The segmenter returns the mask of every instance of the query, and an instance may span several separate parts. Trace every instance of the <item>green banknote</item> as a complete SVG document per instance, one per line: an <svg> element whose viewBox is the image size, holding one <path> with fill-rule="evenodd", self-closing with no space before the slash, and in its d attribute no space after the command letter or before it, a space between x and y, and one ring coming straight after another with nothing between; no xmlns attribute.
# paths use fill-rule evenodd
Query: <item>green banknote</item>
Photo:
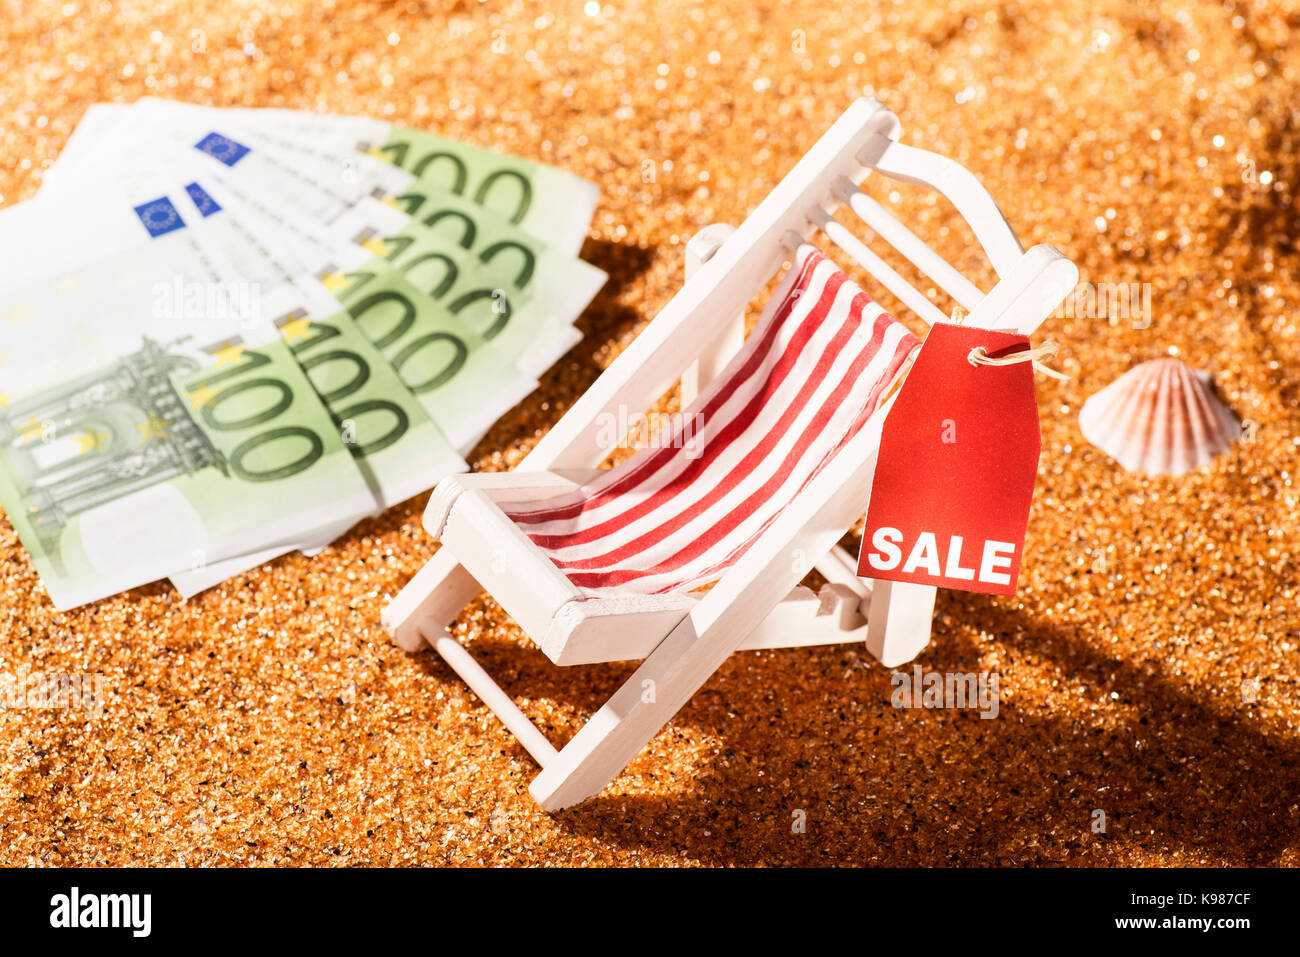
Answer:
<svg viewBox="0 0 1300 957"><path fill-rule="evenodd" d="M386 260L405 273L418 288L494 346L529 377L539 376L582 338L573 323L608 278L602 270L559 251L488 212L440 191L402 194L408 204L423 199L427 206L418 221L401 210L402 197L383 202L365 197L323 231L271 192L244 185L222 184L262 217L268 229L275 229L296 260L323 278L373 269Z"/></svg>
<svg viewBox="0 0 1300 957"><path fill-rule="evenodd" d="M242 210L255 212L269 238L273 233L276 255L317 273L356 271L365 255L358 248L338 254L338 240L351 239L359 246L377 247L429 294L508 356L528 375L537 376L581 339L572 324L606 280L604 272L537 239L505 218L445 190L416 182L388 205L367 196L347 207L344 193L321 188L322 196L312 197L309 180L287 178L280 172L300 164L326 170L330 161L289 145L266 147L272 138L240 133L247 141L261 144L254 150L231 141L231 167L208 163L202 178L236 200ZM196 131L226 114L219 111L154 103L151 108L133 107L128 116L142 123L156 113L166 118L176 112L197 123ZM173 146L174 163L191 171L204 153ZM245 255L240 266L246 276L259 267ZM419 212L418 221L403 213L402 207ZM331 220L331 229L322 228L322 215ZM204 134L202 144L218 134ZM283 131L274 140L285 141Z"/></svg>
<svg viewBox="0 0 1300 957"><path fill-rule="evenodd" d="M376 235L378 227L387 230L412 223L409 217L390 205L367 199L342 219L338 235L313 230L309 224L270 195L245 184L223 184L217 198L234 204L240 212L225 229L247 229L235 253L242 258L290 255L322 276L325 286L348 306L349 312L459 453L467 454L498 417L536 388L536 377L519 368L520 357L542 369L575 343L578 333L554 311L542 313L541 299L524 304L520 313L510 318L519 334L491 342L474 327L475 315L456 316L451 306L423 293L382 255L392 251ZM604 273L580 263L568 293L578 311L604 278ZM518 246L541 262L567 266L574 261L529 238L535 253ZM411 260L422 251L448 248L447 241L430 229L424 247L398 241ZM466 278L475 275L476 264L468 252L454 246L449 250L463 262ZM500 295L473 301L488 311L509 301ZM480 324L493 336L496 317ZM497 286L491 277L478 276L479 285ZM551 320L551 333L537 320L538 315ZM492 268L497 270L509 264L503 254ZM247 272L257 264L243 261L237 268ZM528 330L542 327L542 336Z"/></svg>
<svg viewBox="0 0 1300 957"><path fill-rule="evenodd" d="M384 508L427 490L443 477L468 468L418 400L400 381L399 376L344 310L322 287L317 295L302 297L303 306L282 312L274 322L284 342L328 410L333 423L380 506ZM344 533L354 523L349 519L307 531L300 541L261 548L223 560L202 563L170 575L172 583L186 598L293 550L314 552ZM325 318L312 319L309 310L326 313ZM321 307L324 300L336 308Z"/></svg>
<svg viewBox="0 0 1300 957"><path fill-rule="evenodd" d="M141 207L138 215L153 241L4 295L0 311L6 321L0 343L0 501L29 551L55 606L67 608L166 576L177 569L236 555L279 541L294 541L313 528L374 512L375 502L333 418L321 402L288 344L270 324L257 288L233 288L208 261L172 200L165 196Z"/></svg>
<svg viewBox="0 0 1300 957"><path fill-rule="evenodd" d="M289 548L314 549L377 508L417 493L465 464L456 451L471 448L496 418L535 387L535 377L579 339L572 322L603 283L604 274L572 258L584 240L597 197L595 185L552 167L375 121L270 110L219 110L145 98L132 106L92 109L43 190L40 204L0 221L0 236L20 243L23 280L0 282L0 497L32 554L55 603L65 608L171 573L186 594ZM82 222L74 237L60 238L59 221Z"/></svg>
<svg viewBox="0 0 1300 957"><path fill-rule="evenodd" d="M334 420L343 439L382 509L429 489L445 476L469 468L411 390L404 385L398 367L391 365L349 312L342 310L314 320L305 307L280 316L275 322L289 348ZM322 286L320 296L329 297Z"/></svg>
<svg viewBox="0 0 1300 957"><path fill-rule="evenodd" d="M399 377L457 449L467 452L505 411L513 407L536 387L536 380L520 371L507 355L469 328L444 306L419 290L400 271L382 259L375 259L359 269L326 279L356 325L390 363Z"/></svg>
<svg viewBox="0 0 1300 957"><path fill-rule="evenodd" d="M293 149L292 138L283 137L272 125L258 129L239 124L231 111L153 98L143 98L122 112L116 122L100 133L93 155L83 158L78 166L61 166L58 179L66 179L70 173L91 173L109 163L120 170L135 165L156 165L161 156L179 157L192 162L205 173L271 190L276 196L316 222L326 223L365 195L393 195L411 182L411 174L353 152L350 156L339 158L310 149ZM148 152L140 150L140 143L150 143Z"/></svg>
<svg viewBox="0 0 1300 957"><path fill-rule="evenodd" d="M256 213L217 189L214 196L190 183L186 198L202 217L200 229L211 230L213 257L222 259L222 268L230 278L255 274L274 276L274 321L331 415L382 509L428 489L445 476L468 468L449 440L402 381L397 371L358 327L341 303L314 277L295 274L298 265L278 251L290 241L271 224L259 222Z"/></svg>
<svg viewBox="0 0 1300 957"><path fill-rule="evenodd" d="M582 338L572 324L607 280L605 272L544 242L497 213L446 190L417 181L386 203L367 196L334 218L328 230L270 184L250 175L239 180L214 170L212 177L247 208L255 209L268 230L276 229L288 254L313 271L327 275L369 268L363 261L370 255L389 259L420 288L494 345L531 377L539 376ZM340 249L339 241L351 242L353 249Z"/></svg>
<svg viewBox="0 0 1300 957"><path fill-rule="evenodd" d="M343 157L352 149L379 156L416 176L425 186L444 189L499 214L513 224L566 253L577 255L584 241L599 197L597 185L559 168L379 120L283 110L238 109L231 112L250 127L277 132L282 137L315 144L316 148Z"/></svg>
<svg viewBox="0 0 1300 957"><path fill-rule="evenodd" d="M521 235L517 229L497 225L490 216L477 216L468 204L447 202L417 220L384 203L363 202L339 220L339 230L374 256L394 264L416 286L505 353L527 374L539 376L582 338L573 323L605 281L605 274L599 269Z"/></svg>
<svg viewBox="0 0 1300 957"><path fill-rule="evenodd" d="M292 349L332 416L381 507L392 505L431 487L444 476L468 467L372 344L356 328L342 306L313 277L300 275L302 268L284 249L291 243L244 205L240 196L218 188L201 163L182 150L177 156L164 151L153 165L135 159L119 164L104 156L95 179L131 213L133 206L170 177L181 177L172 191L179 214L190 224L191 239L232 289L255 282L262 300L293 343Z"/></svg>
<svg viewBox="0 0 1300 957"><path fill-rule="evenodd" d="M328 410L379 504L384 508L431 488L442 477L468 468L448 439L339 302L314 277L285 277L294 268L281 254L286 241L273 222L266 222L228 192L213 188L212 195L195 199L209 211L203 226L220 227L219 235L233 275L273 273L280 277L277 287L288 294L277 306L276 325ZM335 523L311 531L303 541L258 550L171 574L171 582L186 598L295 549L313 553L345 532L352 522Z"/></svg>

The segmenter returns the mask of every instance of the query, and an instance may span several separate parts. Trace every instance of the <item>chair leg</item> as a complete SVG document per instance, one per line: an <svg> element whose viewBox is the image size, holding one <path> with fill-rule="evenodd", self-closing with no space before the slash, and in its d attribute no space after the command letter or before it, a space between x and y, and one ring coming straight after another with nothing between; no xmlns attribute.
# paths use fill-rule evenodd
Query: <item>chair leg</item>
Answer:
<svg viewBox="0 0 1300 957"><path fill-rule="evenodd" d="M727 618L715 621L697 634L695 614L684 619L587 723L543 769L530 785L530 792L545 811L558 811L595 795L607 786L699 689L733 652L745 644L745 638L720 641L722 634L734 634L736 629ZM877 654L886 665L900 664L914 656L928 643L930 621L925 591L932 609L935 589L876 581L873 587L872 608L881 585L916 590L890 596L888 587L877 619L889 643L880 645L884 654Z"/></svg>
<svg viewBox="0 0 1300 957"><path fill-rule="evenodd" d="M398 646L409 653L420 650L426 642L432 643L465 606L482 591L482 587L455 558L447 547L443 546L426 565L402 590L382 612L382 623Z"/></svg>
<svg viewBox="0 0 1300 957"><path fill-rule="evenodd" d="M482 589L479 584L444 545L383 612L382 621L397 645L407 652L418 652L427 642L515 735L525 749L543 766L556 756L555 749L465 648L447 633L445 628Z"/></svg>
<svg viewBox="0 0 1300 957"><path fill-rule="evenodd" d="M937 590L931 586L874 579L871 585L872 590L868 614L867 650L884 665L891 668L911 661L925 648L930 639L932 619Z"/></svg>
<svg viewBox="0 0 1300 957"><path fill-rule="evenodd" d="M498 717L539 764L544 767L557 756L557 752L544 735L518 707L505 691L501 688L462 645L443 631L424 633L433 648Z"/></svg>
<svg viewBox="0 0 1300 957"><path fill-rule="evenodd" d="M643 662L636 671L551 760L530 784L530 793L545 811L557 811L578 803L600 792L675 714L732 652L739 640L724 645L697 637L694 619L689 615Z"/></svg>

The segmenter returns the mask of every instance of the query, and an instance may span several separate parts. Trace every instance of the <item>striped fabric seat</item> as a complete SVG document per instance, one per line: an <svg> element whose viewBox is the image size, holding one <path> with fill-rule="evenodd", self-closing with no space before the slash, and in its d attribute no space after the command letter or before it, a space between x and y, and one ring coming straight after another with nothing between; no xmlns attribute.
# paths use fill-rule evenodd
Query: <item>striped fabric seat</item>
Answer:
<svg viewBox="0 0 1300 957"><path fill-rule="evenodd" d="M792 268L743 347L718 377L676 421L670 436L656 436L652 444L574 492L541 501L510 504L506 513L582 593L590 597L689 591L714 581L744 553L864 424L919 341L869 298L815 247L805 244L797 251Z"/></svg>

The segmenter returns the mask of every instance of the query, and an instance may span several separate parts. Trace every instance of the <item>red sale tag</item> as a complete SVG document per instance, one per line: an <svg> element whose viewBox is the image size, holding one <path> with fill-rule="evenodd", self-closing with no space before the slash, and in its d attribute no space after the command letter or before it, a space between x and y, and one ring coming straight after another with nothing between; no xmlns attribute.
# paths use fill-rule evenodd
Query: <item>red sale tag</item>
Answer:
<svg viewBox="0 0 1300 957"><path fill-rule="evenodd" d="M1025 336L946 324L933 325L884 423L858 565L859 576L1010 596L1015 593L1041 445L1032 364L1028 361L1004 365L972 365L972 350L980 349L990 358L1008 357L1029 347Z"/></svg>

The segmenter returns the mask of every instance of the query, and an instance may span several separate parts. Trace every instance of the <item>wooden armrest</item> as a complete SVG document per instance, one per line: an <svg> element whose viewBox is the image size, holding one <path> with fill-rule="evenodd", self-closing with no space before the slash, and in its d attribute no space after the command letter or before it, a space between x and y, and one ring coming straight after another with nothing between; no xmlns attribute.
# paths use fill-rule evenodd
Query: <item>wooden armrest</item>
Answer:
<svg viewBox="0 0 1300 957"><path fill-rule="evenodd" d="M480 492L495 504L533 500L563 493L579 487L603 471L598 469L583 470L523 471L457 474L446 477L433 490L423 516L424 527L436 538L440 537L450 511L457 500L466 492Z"/></svg>

